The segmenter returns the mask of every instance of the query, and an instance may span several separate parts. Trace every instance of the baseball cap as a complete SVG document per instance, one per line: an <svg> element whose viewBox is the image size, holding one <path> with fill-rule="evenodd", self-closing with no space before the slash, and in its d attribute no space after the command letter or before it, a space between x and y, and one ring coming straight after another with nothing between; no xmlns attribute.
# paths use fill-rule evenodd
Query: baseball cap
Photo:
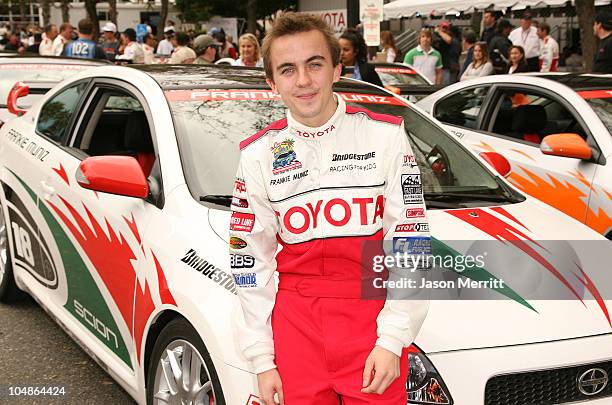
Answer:
<svg viewBox="0 0 612 405"><path fill-rule="evenodd" d="M102 28L102 31L105 32L113 32L113 33L117 32L117 28L115 24L111 22L107 22Z"/></svg>
<svg viewBox="0 0 612 405"><path fill-rule="evenodd" d="M164 32L165 34L170 33L174 33L175 29L175 27L173 26L168 26L164 28Z"/></svg>
<svg viewBox="0 0 612 405"><path fill-rule="evenodd" d="M218 44L214 39L214 38L209 35L205 34L201 34L194 39L193 44L194 51L198 54L202 53L206 48L212 45L218 45Z"/></svg>
<svg viewBox="0 0 612 405"><path fill-rule="evenodd" d="M597 23L601 23L604 29L608 30L612 30L612 8L601 8L597 13L595 17L595 22Z"/></svg>
<svg viewBox="0 0 612 405"><path fill-rule="evenodd" d="M442 28L446 28L450 27L450 23L447 21L442 21L439 23L439 27Z"/></svg>

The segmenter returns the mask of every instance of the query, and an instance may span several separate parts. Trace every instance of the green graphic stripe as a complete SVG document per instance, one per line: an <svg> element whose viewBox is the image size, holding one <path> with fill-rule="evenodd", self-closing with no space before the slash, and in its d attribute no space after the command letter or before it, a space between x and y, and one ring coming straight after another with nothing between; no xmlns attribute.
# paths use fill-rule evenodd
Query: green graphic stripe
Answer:
<svg viewBox="0 0 612 405"><path fill-rule="evenodd" d="M446 268L453 271L464 277L477 281L487 281L491 279L500 280L483 267L476 266L461 272L457 271L453 268ZM463 256L458 252L438 239L431 237L433 253L437 256L444 256L449 255L454 257ZM510 287L503 287L501 288L492 288L496 291L505 296L538 313L538 311L534 308L523 298ZM504 281L504 285L508 286Z"/></svg>
<svg viewBox="0 0 612 405"><path fill-rule="evenodd" d="M133 369L127 348L108 307L88 269L71 241L51 212L41 201L37 206L45 219L58 246L65 271L68 288L68 298L64 308L70 312L75 318L112 351L129 367ZM7 168L19 181L32 197L36 202L36 195L33 191L18 175Z"/></svg>

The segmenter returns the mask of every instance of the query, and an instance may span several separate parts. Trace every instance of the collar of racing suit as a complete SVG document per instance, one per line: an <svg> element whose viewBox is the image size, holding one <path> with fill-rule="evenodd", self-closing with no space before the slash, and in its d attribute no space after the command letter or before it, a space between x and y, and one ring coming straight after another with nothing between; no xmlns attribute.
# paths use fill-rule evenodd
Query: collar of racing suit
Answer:
<svg viewBox="0 0 612 405"><path fill-rule="evenodd" d="M346 112L346 102L336 93L333 94L338 104L336 110L329 120L319 127L312 127L304 125L297 121L292 115L290 111L287 111L287 123L290 133L305 139L321 141L331 137L340 126L340 122Z"/></svg>

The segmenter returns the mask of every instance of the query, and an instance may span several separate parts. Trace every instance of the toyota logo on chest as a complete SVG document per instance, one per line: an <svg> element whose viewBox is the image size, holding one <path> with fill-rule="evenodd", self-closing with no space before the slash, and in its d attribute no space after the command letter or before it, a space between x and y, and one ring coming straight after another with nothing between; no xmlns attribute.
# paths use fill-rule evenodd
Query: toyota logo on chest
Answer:
<svg viewBox="0 0 612 405"><path fill-rule="evenodd" d="M608 383L608 375L606 371L600 368L594 368L586 371L579 376L577 380L577 387L581 393L588 396L592 396L597 394L603 391L606 387Z"/></svg>

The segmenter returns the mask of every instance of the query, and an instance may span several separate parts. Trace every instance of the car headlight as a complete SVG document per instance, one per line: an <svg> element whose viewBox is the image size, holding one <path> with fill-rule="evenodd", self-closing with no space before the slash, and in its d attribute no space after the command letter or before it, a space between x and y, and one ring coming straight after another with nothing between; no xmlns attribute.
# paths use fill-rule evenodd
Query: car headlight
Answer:
<svg viewBox="0 0 612 405"><path fill-rule="evenodd" d="M417 346L411 345L409 348L408 358L409 362L409 373L406 387L407 391L409 404L445 404L452 405L453 401L447 388L440 375L431 362Z"/></svg>

